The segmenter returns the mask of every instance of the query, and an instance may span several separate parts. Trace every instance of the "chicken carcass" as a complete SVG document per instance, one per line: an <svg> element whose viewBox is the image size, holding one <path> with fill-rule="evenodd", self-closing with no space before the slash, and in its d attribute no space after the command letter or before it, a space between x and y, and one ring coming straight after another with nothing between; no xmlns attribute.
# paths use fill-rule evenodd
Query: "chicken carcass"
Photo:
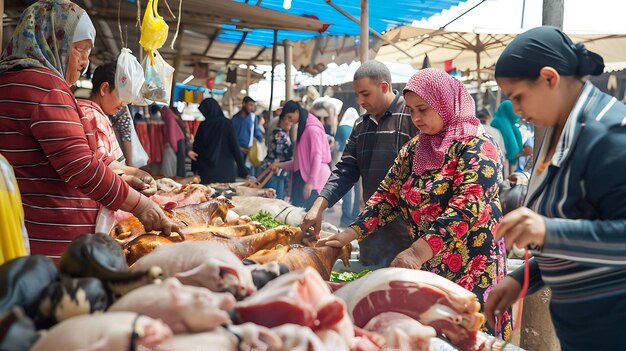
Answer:
<svg viewBox="0 0 626 351"><path fill-rule="evenodd" d="M162 322L143 315L130 312L107 312L109 313L77 316L66 320L58 324L42 336L29 351L72 350L91 350L106 351L135 350L143 348L152 349L170 339L173 334L170 328Z"/></svg>
<svg viewBox="0 0 626 351"><path fill-rule="evenodd" d="M194 241L205 242L211 242L219 244L227 248L241 260L242 260L260 250L273 248L279 245L289 245L290 238L294 233L295 229L284 226L281 226L264 232L241 237L223 235L216 232L199 232L186 234L184 240L188 242ZM161 245L182 242L181 238L176 236L166 237L153 234L146 234L136 237L131 241L124 245L124 252L128 265L131 265L144 256L148 254Z"/></svg>
<svg viewBox="0 0 626 351"><path fill-rule="evenodd" d="M183 285L175 278L170 277L160 284L152 284L134 290L124 296L113 304L108 311L124 311L140 313L161 320L171 327L174 333L192 333L209 331L223 324L232 323L227 311L236 305L234 297L228 293L216 293L205 288Z"/></svg>
<svg viewBox="0 0 626 351"><path fill-rule="evenodd" d="M372 272L359 279L348 284L333 293L340 298L348 305L348 312L357 326L362 327L377 315L386 312L395 312L404 314L424 324L433 327L438 333L443 334L457 347L462 350L475 350L477 342L477 333L484 320L484 316L479 312L480 304L473 293L446 279L433 273L417 270L398 268L383 268Z"/></svg>
<svg viewBox="0 0 626 351"><path fill-rule="evenodd" d="M385 342L383 350L403 350L426 351L430 351L430 339L437 335L435 329L429 326L425 326L412 318L400 313L392 312L385 312L375 317L368 322L364 329L384 336Z"/></svg>
<svg viewBox="0 0 626 351"><path fill-rule="evenodd" d="M164 245L159 246L152 252L138 260L130 267L130 271L141 271L156 265L162 268L164 277L177 277L183 284L204 287L216 292L228 291L239 298L243 298L257 291L250 272L234 254L219 244L212 242L206 241L202 242L187 242Z"/></svg>
<svg viewBox="0 0 626 351"><path fill-rule="evenodd" d="M247 260L257 263L262 264L274 261L285 264L292 272L307 267L312 267L319 273L324 280L329 280L331 273L333 267L338 258L341 258L344 264L349 267L349 261L351 249L351 245L349 244L341 248L337 248L325 246L321 247L311 247L294 244L279 248L268 250L261 250L248 257Z"/></svg>

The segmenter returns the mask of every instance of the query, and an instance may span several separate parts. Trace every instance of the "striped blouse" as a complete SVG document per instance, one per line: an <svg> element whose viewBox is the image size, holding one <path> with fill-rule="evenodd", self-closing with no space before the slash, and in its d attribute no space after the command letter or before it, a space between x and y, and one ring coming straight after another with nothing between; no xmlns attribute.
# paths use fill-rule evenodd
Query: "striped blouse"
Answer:
<svg viewBox="0 0 626 351"><path fill-rule="evenodd" d="M32 254L43 254L57 259L70 241L78 235L94 232L97 215L101 204L112 210L118 210L128 195L128 186L106 166L113 160L96 152L97 144L90 124L79 109L67 83L56 74L46 68L27 68L20 70L6 72L0 75L0 151L13 166L22 195L26 225L29 236Z"/></svg>
<svg viewBox="0 0 626 351"><path fill-rule="evenodd" d="M122 163L125 163L124 155L119 144L111 123L107 115L102 110L98 104L90 100L84 99L78 99L77 101L79 106L85 117L87 117L91 123L96 137L98 149L99 152L116 160Z"/></svg>

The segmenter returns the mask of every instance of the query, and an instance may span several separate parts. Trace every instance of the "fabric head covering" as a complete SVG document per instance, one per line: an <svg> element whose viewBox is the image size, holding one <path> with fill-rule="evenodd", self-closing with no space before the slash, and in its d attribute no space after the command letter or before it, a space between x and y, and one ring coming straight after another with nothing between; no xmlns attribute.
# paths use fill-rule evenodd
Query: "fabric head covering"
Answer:
<svg viewBox="0 0 626 351"><path fill-rule="evenodd" d="M542 26L527 31L517 36L506 48L500 56L496 64L495 77L526 77L533 78L538 77L540 69L547 66L554 68L561 76L573 76L600 75L604 69L604 63L602 57L595 53L587 50L582 43L574 44L569 37L557 28L549 26Z"/></svg>
<svg viewBox="0 0 626 351"><path fill-rule="evenodd" d="M413 164L413 170L415 174L420 175L427 171L441 168L449 148L454 141L467 141L483 133L483 130L478 119L475 115L475 107L473 99L465 87L460 81L440 69L429 68L418 71L411 77L403 91L404 96L407 92L412 92L418 95L440 115L444 123L444 129L436 135L419 134Z"/></svg>
<svg viewBox="0 0 626 351"><path fill-rule="evenodd" d="M202 101L198 109L207 120L218 117L224 117L223 111L216 100L213 98L207 98Z"/></svg>
<svg viewBox="0 0 626 351"><path fill-rule="evenodd" d="M523 148L523 142L521 133L516 123L520 118L520 116L515 114L513 108L511 100L507 100L502 102L495 114L491 124L491 126L499 130L503 137L505 144L505 149L506 157L510 162L515 162L517 154L521 152Z"/></svg>
<svg viewBox="0 0 626 351"><path fill-rule="evenodd" d="M286 102L282 110L280 116L281 120L285 114L294 112L295 111L299 111L299 115L297 135L297 140L299 141L301 136L303 133L306 126L306 122L309 114L307 110L300 106L297 102L291 100Z"/></svg>
<svg viewBox="0 0 626 351"><path fill-rule="evenodd" d="M345 125L352 127L353 127L356 121L359 117L359 115L355 108L349 107L345 112L339 124L340 126Z"/></svg>
<svg viewBox="0 0 626 351"><path fill-rule="evenodd" d="M67 57L78 24L85 11L77 5L67 0L41 0L28 7L22 14L13 35L0 59L0 73L14 68L18 66L27 67L45 67L65 78L67 63Z"/></svg>

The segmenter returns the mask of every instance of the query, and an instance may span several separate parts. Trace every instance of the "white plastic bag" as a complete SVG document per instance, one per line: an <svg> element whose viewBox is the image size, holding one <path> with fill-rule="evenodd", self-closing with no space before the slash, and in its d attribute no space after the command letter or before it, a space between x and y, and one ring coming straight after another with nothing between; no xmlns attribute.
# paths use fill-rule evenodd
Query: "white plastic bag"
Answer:
<svg viewBox="0 0 626 351"><path fill-rule="evenodd" d="M173 78L174 68L164 61L158 51L154 50L152 53L154 64L151 63L149 55L145 57L142 63L144 70L144 77L145 81L142 90L142 94L145 99L151 100L157 102L161 102L169 104L170 100L171 90Z"/></svg>
<svg viewBox="0 0 626 351"><path fill-rule="evenodd" d="M144 83L144 71L142 67L130 50L126 48L122 48L121 53L117 59L116 76L116 80L115 85L118 96L121 100L127 103L133 103L142 98L141 93L141 89Z"/></svg>
<svg viewBox="0 0 626 351"><path fill-rule="evenodd" d="M136 168L142 167L148 164L149 157L142 145L135 130L134 125L131 120L130 127L131 125L131 136L132 158L132 166Z"/></svg>

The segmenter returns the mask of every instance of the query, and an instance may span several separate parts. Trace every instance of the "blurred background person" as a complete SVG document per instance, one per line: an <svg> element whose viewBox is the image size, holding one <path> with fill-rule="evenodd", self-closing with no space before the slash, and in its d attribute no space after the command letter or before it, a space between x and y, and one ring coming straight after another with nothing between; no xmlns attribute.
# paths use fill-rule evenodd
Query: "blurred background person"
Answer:
<svg viewBox="0 0 626 351"><path fill-rule="evenodd" d="M225 117L223 112L217 101L212 98L207 98L200 103L199 110L206 119L200 125L196 134L193 145L193 151L198 154L197 161L194 162L194 168L200 176L203 184L230 182L234 182L238 176L242 178L246 177L247 173L234 129L231 120Z"/></svg>
<svg viewBox="0 0 626 351"><path fill-rule="evenodd" d="M293 124L292 120L285 114L281 114L276 127L272 132L269 142L269 150L261 168L265 169L271 165L274 161L283 162L291 160L293 155L293 148L289 132ZM275 173L265 185L266 188L272 188L276 190L276 197L284 200L288 174L286 170L277 168L274 171Z"/></svg>
<svg viewBox="0 0 626 351"><path fill-rule="evenodd" d="M330 149L322 123L313 115L294 101L287 101L281 113L281 118L288 118L293 124L298 123L297 139L294 152L295 156L292 160L283 162L276 161L269 166L273 168L283 168L292 172L291 195L291 203L296 206L309 209L323 187L331 172L329 164L331 160Z"/></svg>
<svg viewBox="0 0 626 351"><path fill-rule="evenodd" d="M517 164L517 160L518 156L523 149L523 143L522 136L517 123L520 119L520 116L514 113L511 101L510 100L506 100L499 106L491 123L491 126L499 130L502 135L505 145L505 157L509 164L507 169L509 174L514 171Z"/></svg>
<svg viewBox="0 0 626 351"><path fill-rule="evenodd" d="M342 214L340 220L340 228L347 228L357 216L360 211L360 185L358 181L342 198ZM355 108L349 107L343 114L338 126L335 141L337 155L342 155L344 151L349 138L352 133L354 125L359 117L359 115Z"/></svg>

